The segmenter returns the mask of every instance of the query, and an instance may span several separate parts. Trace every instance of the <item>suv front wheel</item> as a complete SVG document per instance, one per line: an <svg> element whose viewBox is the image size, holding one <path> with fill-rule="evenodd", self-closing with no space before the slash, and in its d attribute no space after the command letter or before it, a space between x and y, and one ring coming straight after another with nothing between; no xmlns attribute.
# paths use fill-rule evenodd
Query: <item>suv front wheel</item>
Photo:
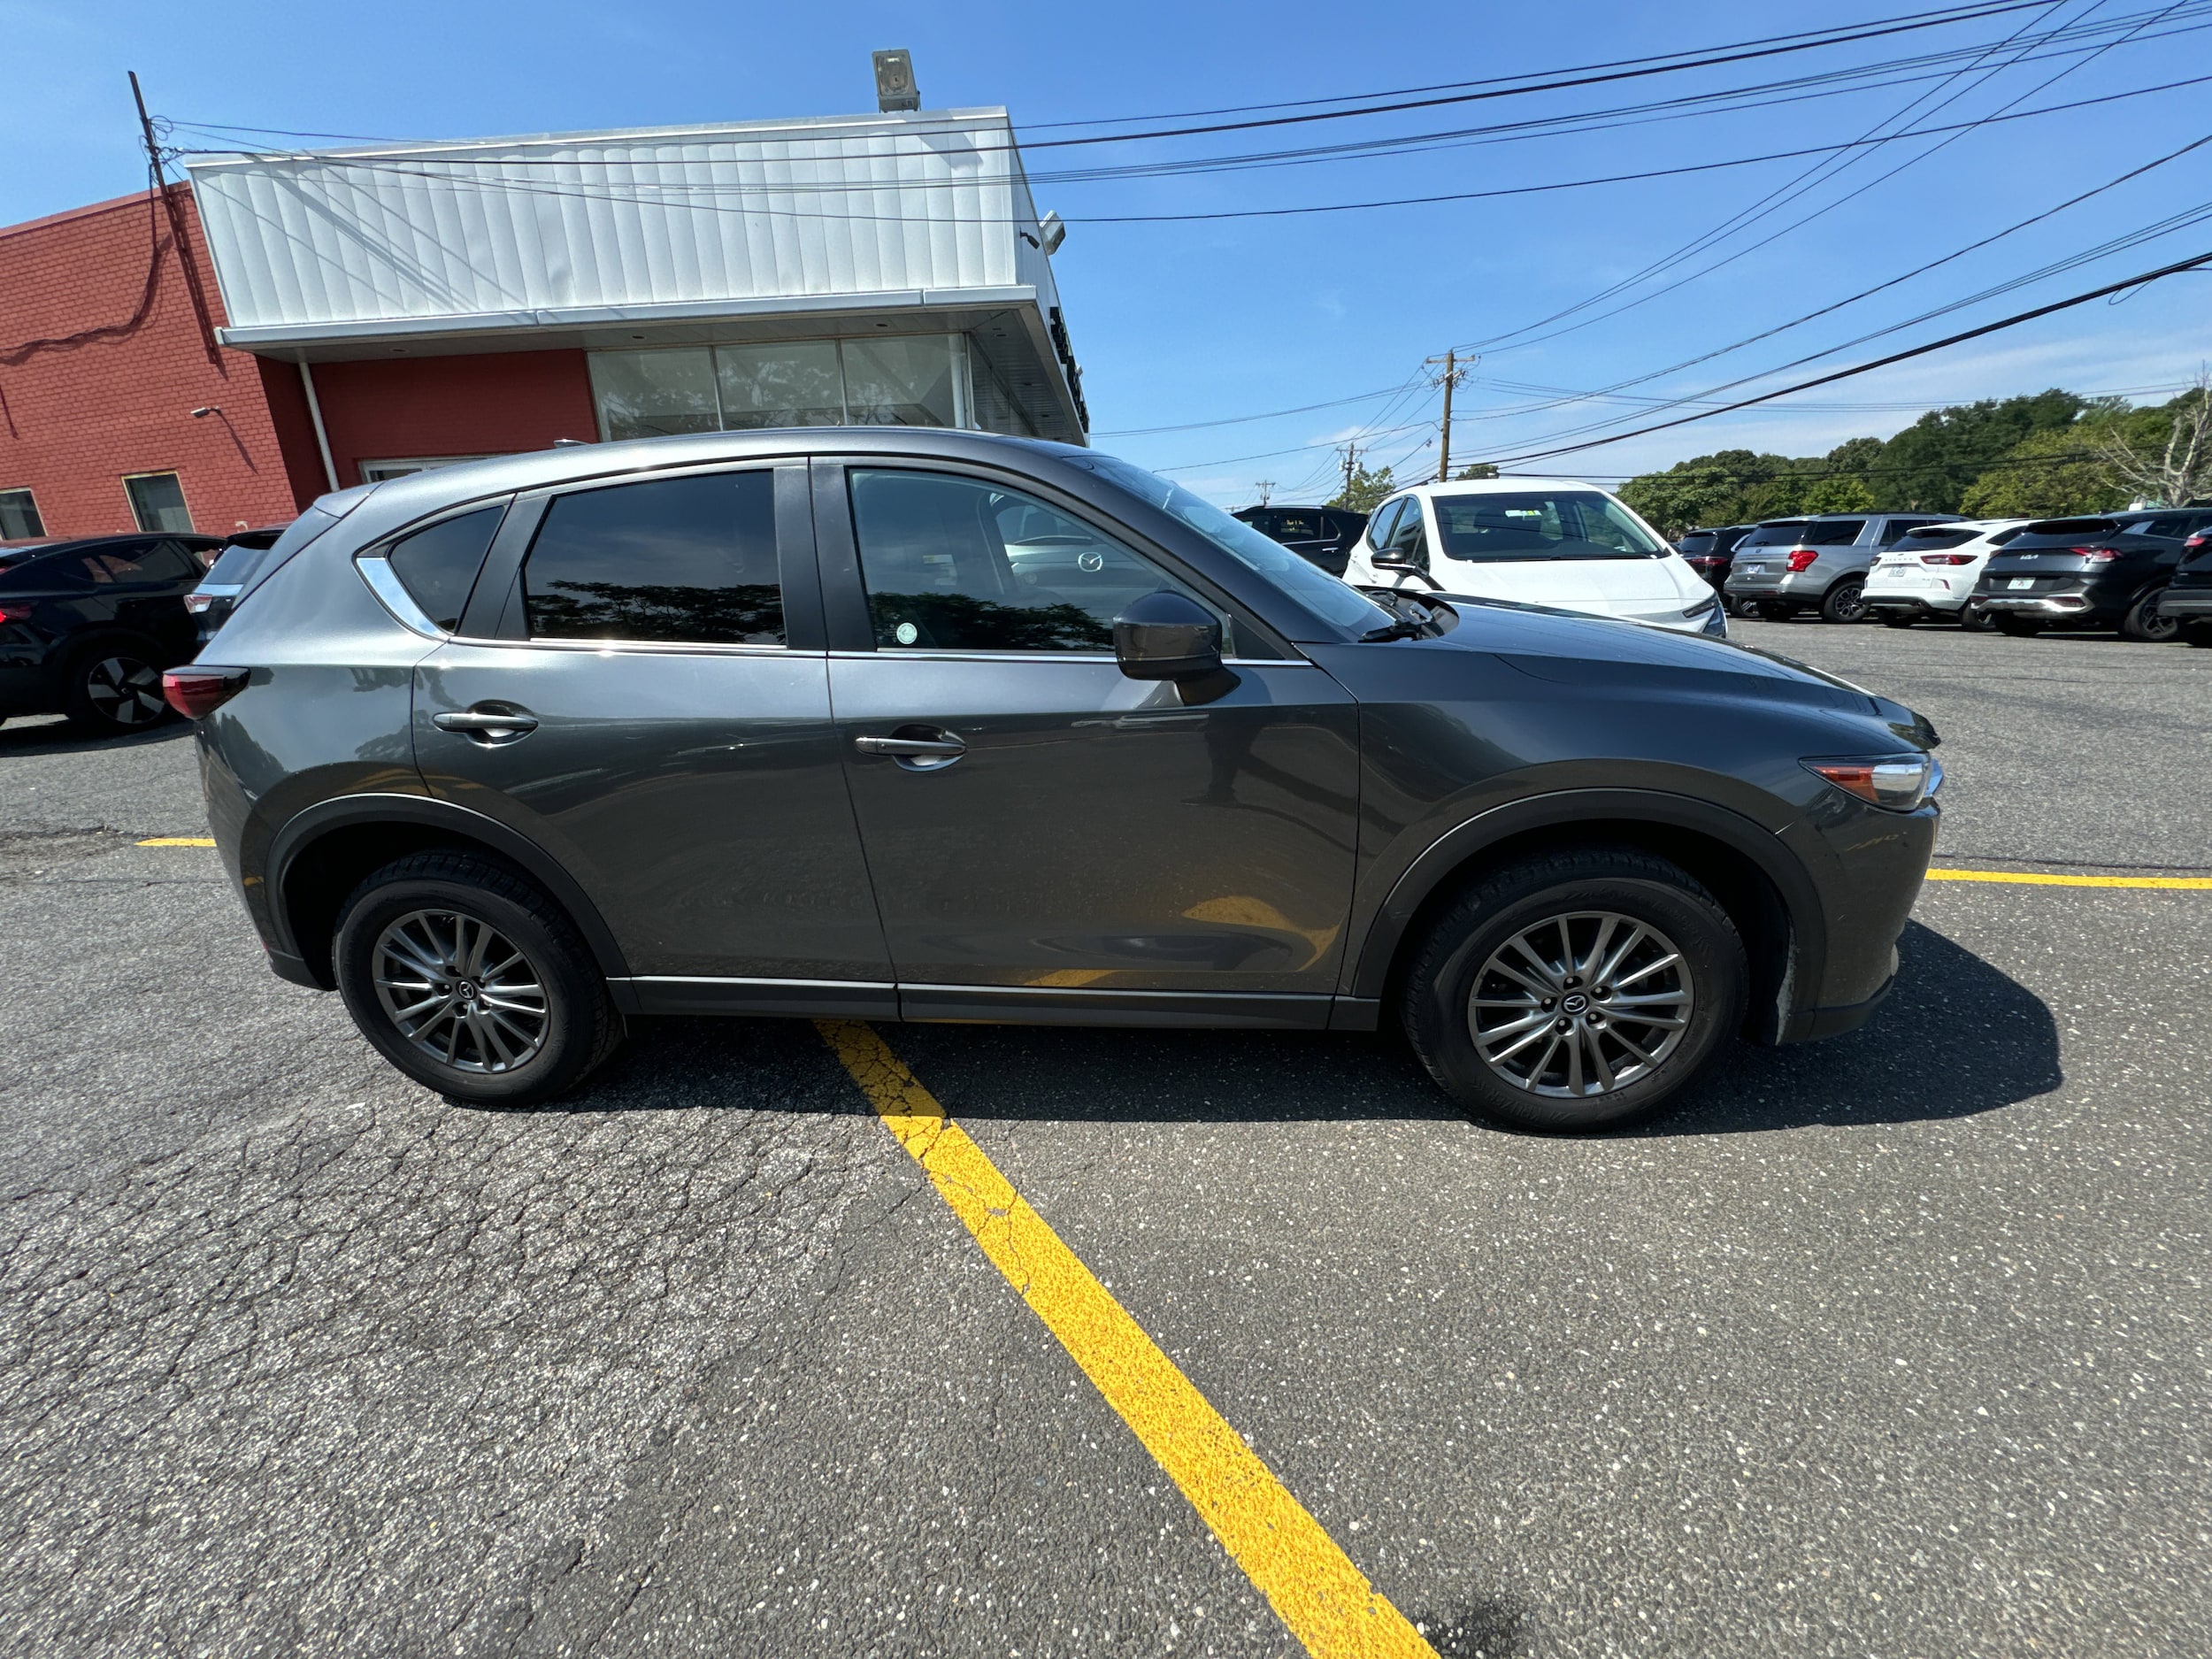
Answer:
<svg viewBox="0 0 2212 1659"><path fill-rule="evenodd" d="M1820 603L1819 611L1824 620L1832 623L1855 623L1864 618L1868 609L1864 595L1864 582L1861 578L1848 577L1832 583Z"/></svg>
<svg viewBox="0 0 2212 1659"><path fill-rule="evenodd" d="M1412 1046L1438 1084L1470 1110L1519 1127L1546 1131L1609 1129L1654 1112L1704 1068L1742 1023L1748 977L1744 947L1726 911L1688 873L1662 857L1624 849L1586 850L1537 858L1490 874L1468 888L1432 922L1406 975L1402 1015Z"/></svg>
<svg viewBox="0 0 2212 1659"><path fill-rule="evenodd" d="M333 963L342 996L365 1038L404 1074L449 1097L486 1105L529 1106L553 1098L577 1085L612 1051L622 1028L589 949L559 907L512 868L486 856L458 851L430 851L399 859L366 878L348 900L336 932Z"/></svg>

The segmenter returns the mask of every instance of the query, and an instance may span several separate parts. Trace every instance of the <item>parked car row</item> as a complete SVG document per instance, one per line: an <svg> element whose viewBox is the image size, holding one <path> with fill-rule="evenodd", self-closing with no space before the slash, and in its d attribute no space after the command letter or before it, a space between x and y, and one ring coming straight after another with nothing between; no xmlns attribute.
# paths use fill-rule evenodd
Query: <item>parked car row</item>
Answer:
<svg viewBox="0 0 2212 1659"><path fill-rule="evenodd" d="M1901 627L1932 620L2026 637L2055 627L2116 628L2124 638L2155 642L2187 633L2193 643L2212 644L2212 509L2155 509L2055 519L1970 519L1941 514L1833 513L1692 530L1678 544L1685 562L1722 593L1735 613L1782 620L1809 611L1836 623L1873 618Z"/></svg>

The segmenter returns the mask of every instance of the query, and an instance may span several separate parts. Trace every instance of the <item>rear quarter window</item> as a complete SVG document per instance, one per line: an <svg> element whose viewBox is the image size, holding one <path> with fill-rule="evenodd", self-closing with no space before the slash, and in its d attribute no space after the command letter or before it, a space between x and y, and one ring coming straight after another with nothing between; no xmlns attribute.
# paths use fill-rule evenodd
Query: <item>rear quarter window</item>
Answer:
<svg viewBox="0 0 2212 1659"><path fill-rule="evenodd" d="M389 544L385 554L394 572L428 618L440 628L449 633L457 629L482 564L505 511L503 504L484 508L441 521Z"/></svg>

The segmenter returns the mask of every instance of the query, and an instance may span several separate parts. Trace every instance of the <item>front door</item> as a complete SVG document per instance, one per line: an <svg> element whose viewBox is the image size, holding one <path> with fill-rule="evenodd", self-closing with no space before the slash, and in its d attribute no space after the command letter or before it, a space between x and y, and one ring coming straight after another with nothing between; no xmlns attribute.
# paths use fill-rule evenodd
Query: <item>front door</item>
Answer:
<svg viewBox="0 0 2212 1659"><path fill-rule="evenodd" d="M727 469L572 490L551 497L524 551L504 529L468 609L468 637L448 641L418 669L414 715L417 760L433 793L501 819L550 852L588 891L624 950L648 1009L717 1008L891 1010L888 966L831 726L827 665L820 638L804 465Z"/></svg>
<svg viewBox="0 0 2212 1659"><path fill-rule="evenodd" d="M1266 644L1246 619L1078 511L989 478L950 471L818 465L817 522L825 539L826 600L864 630L866 649L833 651L830 679L846 768L906 1017L1204 1019L1315 1025L1325 1023L1349 903L1356 835L1357 731L1354 702L1325 672ZM1125 679L1112 657L1111 620L1131 600L1162 588L1183 591L1223 615L1234 686L1187 706L1172 685Z"/></svg>

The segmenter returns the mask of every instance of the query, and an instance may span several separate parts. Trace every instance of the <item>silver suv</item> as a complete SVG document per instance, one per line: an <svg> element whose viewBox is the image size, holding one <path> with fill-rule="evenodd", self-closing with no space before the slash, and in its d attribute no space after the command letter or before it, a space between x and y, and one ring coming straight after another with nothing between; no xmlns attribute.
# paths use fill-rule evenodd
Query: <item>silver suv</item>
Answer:
<svg viewBox="0 0 2212 1659"><path fill-rule="evenodd" d="M1724 589L1731 607L1740 615L1755 614L1780 621L1803 611L1816 609L1824 621L1855 622L1865 617L1864 580L1878 552L1893 546L1913 528L1957 519L1956 513L1821 513L1763 521L1737 544Z"/></svg>

